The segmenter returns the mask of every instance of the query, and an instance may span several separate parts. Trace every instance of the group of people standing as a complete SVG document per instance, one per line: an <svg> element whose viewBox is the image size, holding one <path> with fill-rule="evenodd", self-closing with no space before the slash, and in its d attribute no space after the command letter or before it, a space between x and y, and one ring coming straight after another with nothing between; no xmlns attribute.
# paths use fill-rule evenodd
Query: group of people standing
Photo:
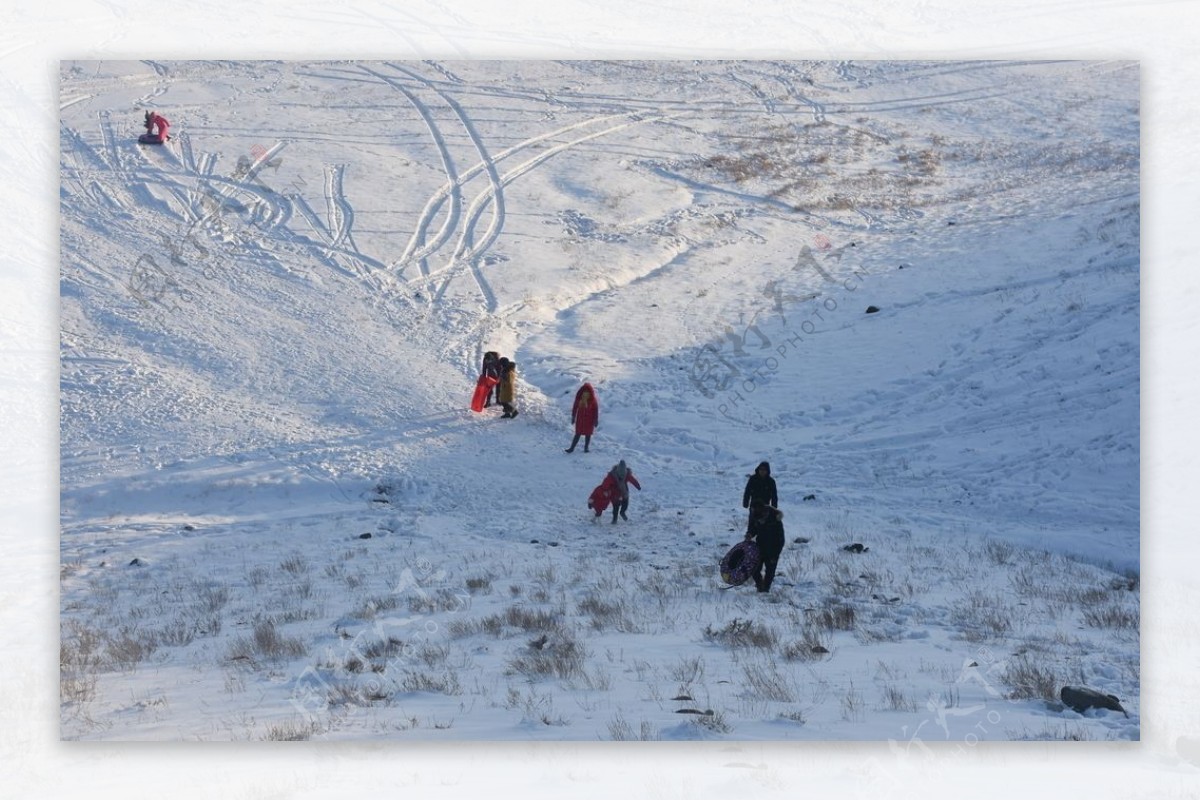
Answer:
<svg viewBox="0 0 1200 801"><path fill-rule="evenodd" d="M517 364L506 357L501 357L497 351L487 351L483 357L481 378L490 379L484 404L485 407L493 405L493 394L497 403L505 410L500 417L509 419L517 417L518 412L516 405L516 390Z"/></svg>
<svg viewBox="0 0 1200 801"><path fill-rule="evenodd" d="M592 491L587 504L598 519L608 507L612 506L612 523L628 519L629 485L641 491L640 483L623 459L610 469L601 483ZM482 407L492 406L493 393L505 410L502 417L511 418L517 415L515 401L516 363L499 355L495 350L484 353L479 383L487 389ZM590 452L592 438L599 423L599 400L594 386L586 381L577 391L572 405L571 420L575 433L566 453L574 453L582 437L584 453Z"/></svg>
<svg viewBox="0 0 1200 801"><path fill-rule="evenodd" d="M742 506L750 511L745 539L756 541L761 561L752 577L758 592L769 593L785 543L782 512L778 508L778 493L769 462L762 461L748 479L743 493ZM640 482L622 459L609 470L604 479L590 494L587 504L598 520L611 505L613 525L620 519L628 521L629 485L641 490ZM504 418L517 417L515 401L516 363L491 350L484 354L481 380L490 379L484 406L491 406L493 391L497 402L504 407ZM571 413L574 435L566 453L574 453L582 437L584 453L590 452L591 440L599 423L599 401L593 384L586 382L576 391Z"/></svg>

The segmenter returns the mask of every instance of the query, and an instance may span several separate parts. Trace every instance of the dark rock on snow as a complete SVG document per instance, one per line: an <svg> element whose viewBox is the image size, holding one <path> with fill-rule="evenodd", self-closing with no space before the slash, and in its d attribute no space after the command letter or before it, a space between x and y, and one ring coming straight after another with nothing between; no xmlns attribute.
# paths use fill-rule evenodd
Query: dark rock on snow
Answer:
<svg viewBox="0 0 1200 801"><path fill-rule="evenodd" d="M1060 697L1062 702L1077 712L1082 713L1091 708L1099 708L1122 712L1128 718L1128 713L1124 710L1116 696L1109 694L1105 694L1088 687L1067 685L1060 690Z"/></svg>

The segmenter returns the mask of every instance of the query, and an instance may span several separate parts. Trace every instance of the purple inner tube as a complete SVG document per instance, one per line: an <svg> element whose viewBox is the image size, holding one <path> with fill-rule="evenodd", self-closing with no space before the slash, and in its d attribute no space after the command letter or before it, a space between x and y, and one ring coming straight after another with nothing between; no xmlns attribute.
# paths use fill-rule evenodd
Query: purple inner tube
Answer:
<svg viewBox="0 0 1200 801"><path fill-rule="evenodd" d="M721 577L727 583L733 585L742 584L754 574L760 562L759 548L753 541L742 541L733 547L722 560L720 566Z"/></svg>

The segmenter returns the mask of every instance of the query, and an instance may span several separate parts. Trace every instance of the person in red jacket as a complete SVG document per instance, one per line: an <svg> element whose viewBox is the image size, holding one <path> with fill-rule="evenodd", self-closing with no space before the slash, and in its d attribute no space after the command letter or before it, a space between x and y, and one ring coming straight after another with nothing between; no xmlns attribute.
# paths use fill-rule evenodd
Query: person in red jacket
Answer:
<svg viewBox="0 0 1200 801"><path fill-rule="evenodd" d="M145 114L145 126L147 133L138 138L139 143L148 144L162 144L169 140L169 121L155 111L147 110Z"/></svg>
<svg viewBox="0 0 1200 801"><path fill-rule="evenodd" d="M566 453L573 453L582 435L584 438L584 453L589 452L591 438L598 424L599 411L598 402L594 389L590 383L584 383L577 392L572 409L572 422L575 427L574 437L570 446L566 449Z"/></svg>
<svg viewBox="0 0 1200 801"><path fill-rule="evenodd" d="M599 499L603 505L598 505L593 501L589 501L589 506L596 510L597 518L610 501L613 507L612 520L613 525L617 522L618 516L624 520L628 520L626 513L629 501L629 494L628 485L631 484L640 491L640 484L623 459L609 471L601 485L593 493L593 497L600 493Z"/></svg>
<svg viewBox="0 0 1200 801"><path fill-rule="evenodd" d="M627 520L626 512L628 505L628 484L632 484L640 491L640 484L623 460L609 471L602 483L593 490L588 501L588 507L594 511L594 515L597 520L609 505L613 506L612 524L616 524L618 517Z"/></svg>
<svg viewBox="0 0 1200 801"><path fill-rule="evenodd" d="M601 484L594 488L588 499L587 507L594 511L594 518L598 519L613 501L613 493L615 490L615 482L611 480L607 475L605 479Z"/></svg>

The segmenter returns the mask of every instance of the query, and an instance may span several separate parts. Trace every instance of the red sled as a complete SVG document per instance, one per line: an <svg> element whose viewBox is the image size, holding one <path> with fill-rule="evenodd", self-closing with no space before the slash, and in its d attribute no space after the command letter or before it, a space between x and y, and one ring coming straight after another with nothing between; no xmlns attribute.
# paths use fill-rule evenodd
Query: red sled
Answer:
<svg viewBox="0 0 1200 801"><path fill-rule="evenodd" d="M617 493L615 483L610 476L606 476L605 480L593 490L588 499L587 507L593 511L595 516L599 517L613 502Z"/></svg>
<svg viewBox="0 0 1200 801"><path fill-rule="evenodd" d="M494 377L485 375L481 375L478 379L471 403L471 410L474 412L481 412L484 408L485 402L490 391L499 381Z"/></svg>

